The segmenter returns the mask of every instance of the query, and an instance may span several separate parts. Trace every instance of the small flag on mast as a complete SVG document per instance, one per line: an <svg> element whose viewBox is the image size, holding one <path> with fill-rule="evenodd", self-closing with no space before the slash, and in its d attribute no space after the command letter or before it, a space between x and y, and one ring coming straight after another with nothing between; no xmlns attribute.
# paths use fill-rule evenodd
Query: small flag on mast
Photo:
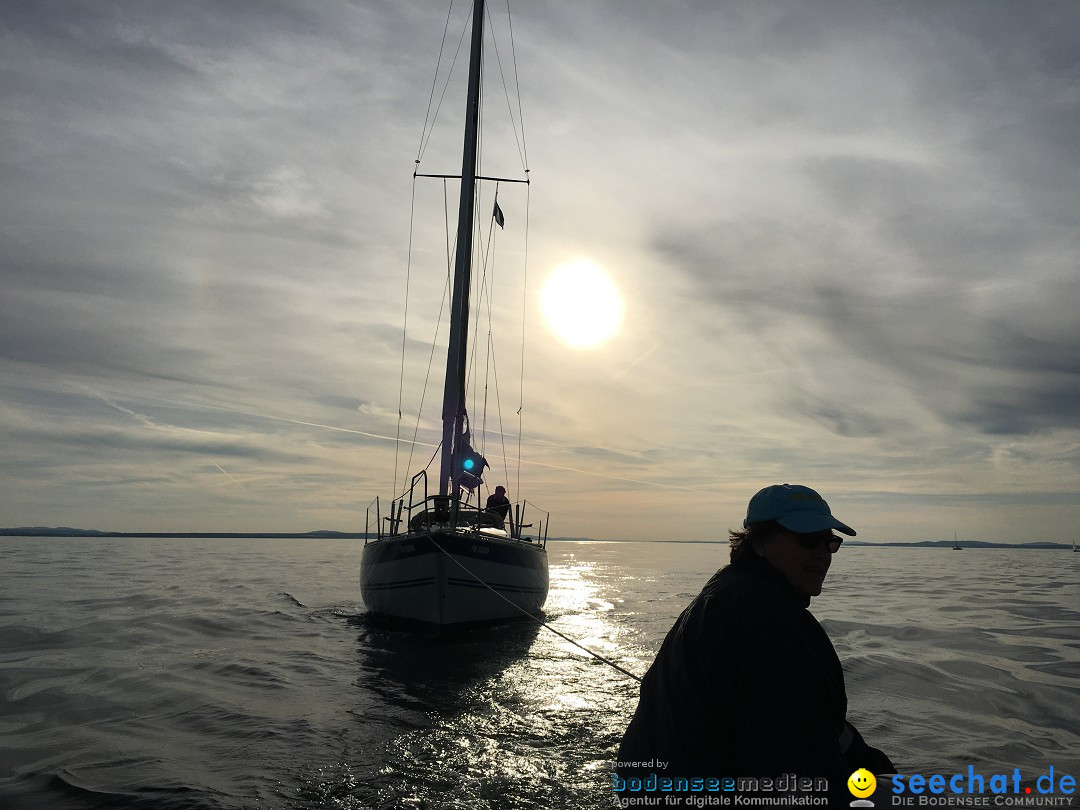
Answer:
<svg viewBox="0 0 1080 810"><path fill-rule="evenodd" d="M494 206L493 214L495 221L500 228L504 228L504 215L496 199Z"/></svg>

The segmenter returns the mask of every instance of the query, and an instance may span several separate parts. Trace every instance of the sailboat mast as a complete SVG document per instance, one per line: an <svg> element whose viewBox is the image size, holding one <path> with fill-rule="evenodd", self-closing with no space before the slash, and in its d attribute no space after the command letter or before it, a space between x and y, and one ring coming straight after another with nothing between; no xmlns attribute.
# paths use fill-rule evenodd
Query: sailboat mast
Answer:
<svg viewBox="0 0 1080 810"><path fill-rule="evenodd" d="M459 494L460 488L453 481L453 458L464 430L465 375L466 371L473 226L474 217L484 10L484 0L474 0L473 19L461 178L455 266L450 318L450 327L443 401L443 431L439 491L439 495Z"/></svg>

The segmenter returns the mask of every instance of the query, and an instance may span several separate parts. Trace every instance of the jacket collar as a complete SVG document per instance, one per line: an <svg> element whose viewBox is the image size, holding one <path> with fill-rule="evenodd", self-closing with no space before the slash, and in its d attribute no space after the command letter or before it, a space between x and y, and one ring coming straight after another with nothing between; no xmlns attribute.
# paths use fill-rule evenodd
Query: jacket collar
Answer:
<svg viewBox="0 0 1080 810"><path fill-rule="evenodd" d="M781 591L795 602L806 609L810 603L810 597L801 595L793 588L784 575L765 560L755 554L751 553L744 556L738 561L729 565L732 569L747 572L776 584Z"/></svg>

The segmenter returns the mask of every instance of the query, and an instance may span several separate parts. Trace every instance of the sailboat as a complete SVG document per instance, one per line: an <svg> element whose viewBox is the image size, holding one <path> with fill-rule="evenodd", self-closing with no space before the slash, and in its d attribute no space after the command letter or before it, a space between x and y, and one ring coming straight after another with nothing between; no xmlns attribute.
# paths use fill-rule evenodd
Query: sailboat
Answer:
<svg viewBox="0 0 1080 810"><path fill-rule="evenodd" d="M1078 545L1076 540L1074 538L1072 541L1072 551L1075 552L1080 552L1080 545Z"/></svg>
<svg viewBox="0 0 1080 810"><path fill-rule="evenodd" d="M952 546L952 550L963 550L963 548L958 542L957 538L957 534L958 533L954 532L954 542Z"/></svg>
<svg viewBox="0 0 1080 810"><path fill-rule="evenodd" d="M362 556L361 595L370 613L439 627L498 621L532 615L541 610L548 594L547 514L534 525L525 522L526 501L491 511L469 501L482 482L487 460L473 448L465 402L470 293L477 181L488 179L477 176L484 9L484 0L474 0L454 271L442 410L442 437L436 494L430 494L426 469L414 475L404 494L391 501L388 517L380 514L379 500L375 500L375 532L368 532ZM492 212L501 226L501 210Z"/></svg>

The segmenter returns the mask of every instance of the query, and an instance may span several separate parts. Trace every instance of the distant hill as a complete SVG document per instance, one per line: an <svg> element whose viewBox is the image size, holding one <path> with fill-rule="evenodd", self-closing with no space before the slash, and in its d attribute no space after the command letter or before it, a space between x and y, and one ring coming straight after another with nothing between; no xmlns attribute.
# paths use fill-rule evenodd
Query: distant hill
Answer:
<svg viewBox="0 0 1080 810"><path fill-rule="evenodd" d="M980 541L955 541L951 540L904 542L868 542L851 540L853 541L845 541L845 545L856 546L860 545L867 546L951 548L955 545L965 549L1003 548L1010 549L1069 549L1070 545L1061 543L1045 542L1011 543L996 543Z"/></svg>
<svg viewBox="0 0 1080 810"><path fill-rule="evenodd" d="M366 533L351 533L323 530L312 531L304 533L287 533L255 532L251 533L221 532L214 533L202 532L111 532L63 527L39 527L0 528L0 536L49 537L84 537L127 538L143 537L150 538L302 538L325 539L365 539Z"/></svg>
<svg viewBox="0 0 1080 810"><path fill-rule="evenodd" d="M108 536L108 533L92 530L86 530L67 527L23 527L0 529L0 536L39 536L52 537L75 536Z"/></svg>

